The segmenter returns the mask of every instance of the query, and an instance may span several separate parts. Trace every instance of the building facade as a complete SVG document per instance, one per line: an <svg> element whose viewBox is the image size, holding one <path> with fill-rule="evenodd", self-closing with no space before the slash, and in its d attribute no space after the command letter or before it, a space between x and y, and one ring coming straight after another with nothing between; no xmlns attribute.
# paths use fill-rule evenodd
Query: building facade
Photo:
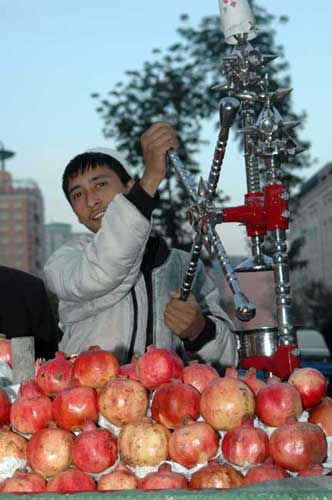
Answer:
<svg viewBox="0 0 332 500"><path fill-rule="evenodd" d="M307 285L312 282L322 282L327 288L332 289L332 163L328 163L304 184L301 190L299 204L296 215L294 215L290 230L290 238L293 240L298 237L304 237L304 242L300 252L300 258L306 260L307 264L305 268L292 271L291 277L292 287L295 293L301 290Z"/></svg>
<svg viewBox="0 0 332 500"><path fill-rule="evenodd" d="M34 181L28 180L13 180L11 174L3 169L0 172L0 265L17 268L38 276L42 276L42 271L45 257L44 240L44 207L42 195L38 186Z"/></svg>

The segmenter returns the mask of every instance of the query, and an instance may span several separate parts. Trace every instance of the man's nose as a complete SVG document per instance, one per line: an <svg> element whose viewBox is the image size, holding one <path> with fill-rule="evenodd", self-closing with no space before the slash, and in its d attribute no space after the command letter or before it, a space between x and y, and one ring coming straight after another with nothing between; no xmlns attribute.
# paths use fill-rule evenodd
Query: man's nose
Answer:
<svg viewBox="0 0 332 500"><path fill-rule="evenodd" d="M88 207L92 208L100 203L100 199L97 192L92 191L87 194L87 201Z"/></svg>

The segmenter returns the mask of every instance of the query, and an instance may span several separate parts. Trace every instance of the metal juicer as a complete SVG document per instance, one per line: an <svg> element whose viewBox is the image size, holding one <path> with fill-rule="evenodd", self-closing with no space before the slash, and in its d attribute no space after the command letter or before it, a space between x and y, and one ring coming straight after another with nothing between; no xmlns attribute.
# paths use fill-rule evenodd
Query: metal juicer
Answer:
<svg viewBox="0 0 332 500"><path fill-rule="evenodd" d="M236 317L242 322L250 322L256 314L255 306L240 289L238 273L259 273L264 270L273 273L276 311L276 325L267 325L262 327L236 330L241 369L253 367L274 374L284 380L298 366L300 361L296 335L291 316L291 301L286 234L289 224L290 213L288 204L289 193L283 181L284 173L281 165L304 150L293 140L292 131L300 122L284 120L276 107L278 102L290 94L291 88L271 90L266 66L277 57L273 54L262 54L248 42L256 36L254 19L247 1L227 2L219 0L226 42L233 46L230 54L224 57L224 70L226 81L215 86L224 96L220 102L220 129L209 174L207 180L200 179L198 185L185 168L176 150L168 151L168 159L190 196L192 202L187 214L195 233L189 264L181 289L181 299L186 300L190 293L198 262L203 246L217 258L233 295ZM213 203L224 159L230 130L236 119L240 120L243 145L247 187L243 205L232 207L218 207ZM233 269L216 228L219 224L236 222L244 225L251 243L252 256ZM272 258L263 253L264 241L268 235L272 244Z"/></svg>

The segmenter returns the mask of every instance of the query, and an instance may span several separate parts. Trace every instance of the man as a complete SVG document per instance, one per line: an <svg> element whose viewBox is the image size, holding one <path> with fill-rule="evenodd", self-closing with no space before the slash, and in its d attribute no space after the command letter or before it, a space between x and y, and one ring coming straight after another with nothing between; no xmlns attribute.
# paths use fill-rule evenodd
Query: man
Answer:
<svg viewBox="0 0 332 500"><path fill-rule="evenodd" d="M81 351L95 344L115 352L121 363L128 361L134 353L143 353L148 344L175 350L184 358L189 355L210 363L215 362L227 367L237 362L236 344L229 319L218 303L219 299L217 291L200 262L190 298L186 302L178 299L182 281L189 263L188 253L173 249L169 250L163 240L150 237L152 211L157 205L155 197L160 184L166 176L166 156L168 149L178 147L175 131L166 123L159 122L152 125L141 139L145 170L140 181L134 182L127 172L123 161L119 162L117 153L107 154L88 152L76 157L67 165L63 177L64 192L80 222L93 232L93 236L82 237L79 242L66 244L52 255L44 268L50 289L56 293L60 299L59 310L60 321L64 334L60 347L69 354Z"/></svg>
<svg viewBox="0 0 332 500"><path fill-rule="evenodd" d="M43 281L37 277L17 269L0 266L0 282L1 290L0 313L0 332L8 338L30 336L34 337L35 341L35 354L37 358L44 358L48 359L53 358L58 348L58 342L60 334L53 316L48 296Z"/></svg>

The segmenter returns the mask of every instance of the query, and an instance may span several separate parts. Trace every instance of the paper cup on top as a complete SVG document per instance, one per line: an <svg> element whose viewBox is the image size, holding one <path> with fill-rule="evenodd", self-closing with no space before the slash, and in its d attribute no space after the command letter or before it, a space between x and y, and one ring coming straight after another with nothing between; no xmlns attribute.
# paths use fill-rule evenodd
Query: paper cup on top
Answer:
<svg viewBox="0 0 332 500"><path fill-rule="evenodd" d="M226 43L233 45L237 44L236 35L240 35L247 34L247 40L249 41L257 36L257 31L254 17L249 4L247 0L219 0L220 13L221 17L221 25L225 38Z"/></svg>

